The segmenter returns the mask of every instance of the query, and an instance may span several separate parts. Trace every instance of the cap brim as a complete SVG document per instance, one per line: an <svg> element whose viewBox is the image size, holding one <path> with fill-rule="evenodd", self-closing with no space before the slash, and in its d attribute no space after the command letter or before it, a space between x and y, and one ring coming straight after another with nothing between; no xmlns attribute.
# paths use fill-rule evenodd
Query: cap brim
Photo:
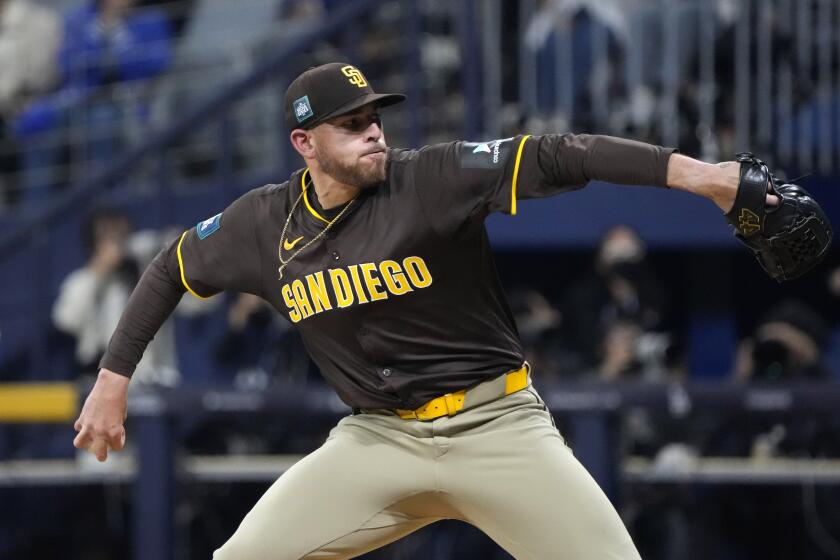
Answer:
<svg viewBox="0 0 840 560"><path fill-rule="evenodd" d="M406 99L406 95L393 93L383 94L366 94L355 99L341 106L300 128L310 129L330 119L353 111L365 105L376 102L379 107L384 107L394 105L402 102Z"/></svg>

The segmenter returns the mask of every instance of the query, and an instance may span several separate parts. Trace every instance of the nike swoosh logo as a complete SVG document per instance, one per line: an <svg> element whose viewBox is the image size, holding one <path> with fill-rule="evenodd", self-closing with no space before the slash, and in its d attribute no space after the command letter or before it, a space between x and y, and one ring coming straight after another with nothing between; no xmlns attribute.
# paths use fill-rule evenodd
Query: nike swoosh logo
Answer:
<svg viewBox="0 0 840 560"><path fill-rule="evenodd" d="M290 242L288 239L284 240L283 245L284 250L290 251L291 250L295 247L297 243L301 241L303 238L303 236L301 236Z"/></svg>

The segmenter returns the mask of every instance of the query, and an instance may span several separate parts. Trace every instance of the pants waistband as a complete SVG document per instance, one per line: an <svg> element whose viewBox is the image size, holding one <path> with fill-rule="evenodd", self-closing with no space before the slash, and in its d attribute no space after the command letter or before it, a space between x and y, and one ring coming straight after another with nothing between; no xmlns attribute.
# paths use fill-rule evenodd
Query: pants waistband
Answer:
<svg viewBox="0 0 840 560"><path fill-rule="evenodd" d="M521 368L504 374L498 377L481 383L469 389L443 395L431 400L414 410L397 409L393 410L401 419L414 419L423 421L432 420L445 416L452 416L460 412L488 403L526 388L530 383L530 367L526 362Z"/></svg>

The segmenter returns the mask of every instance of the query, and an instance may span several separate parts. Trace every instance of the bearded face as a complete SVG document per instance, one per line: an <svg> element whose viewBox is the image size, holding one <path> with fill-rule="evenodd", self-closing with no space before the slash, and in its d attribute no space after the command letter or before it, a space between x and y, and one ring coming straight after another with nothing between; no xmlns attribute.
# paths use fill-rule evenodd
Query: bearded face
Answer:
<svg viewBox="0 0 840 560"><path fill-rule="evenodd" d="M386 180L386 143L377 108L373 105L367 105L351 113L336 117L312 130L316 159L322 171L341 183L359 188L372 188Z"/></svg>
<svg viewBox="0 0 840 560"><path fill-rule="evenodd" d="M386 180L386 155L384 149L377 146L376 151L364 153L360 155L350 154L340 154L326 146L316 144L316 157L323 171L339 182L359 188L373 188Z"/></svg>

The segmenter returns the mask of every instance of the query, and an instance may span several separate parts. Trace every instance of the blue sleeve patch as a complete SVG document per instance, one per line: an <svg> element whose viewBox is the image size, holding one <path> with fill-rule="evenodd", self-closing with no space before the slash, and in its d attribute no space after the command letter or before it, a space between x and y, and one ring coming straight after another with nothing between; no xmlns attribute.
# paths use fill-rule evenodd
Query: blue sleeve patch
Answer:
<svg viewBox="0 0 840 560"><path fill-rule="evenodd" d="M199 238L203 240L221 228L221 220L222 212L212 217L197 224L196 231Z"/></svg>

